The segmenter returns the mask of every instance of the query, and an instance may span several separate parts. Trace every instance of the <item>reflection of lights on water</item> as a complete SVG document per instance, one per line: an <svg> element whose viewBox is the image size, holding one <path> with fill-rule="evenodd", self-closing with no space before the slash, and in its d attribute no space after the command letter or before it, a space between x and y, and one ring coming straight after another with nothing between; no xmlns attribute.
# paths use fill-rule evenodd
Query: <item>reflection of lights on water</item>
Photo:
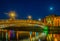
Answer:
<svg viewBox="0 0 60 41"><path fill-rule="evenodd" d="M36 36L38 36L38 34L40 33L36 32Z"/></svg>
<svg viewBox="0 0 60 41"><path fill-rule="evenodd" d="M15 37L15 34L13 30L10 30L10 37Z"/></svg>
<svg viewBox="0 0 60 41"><path fill-rule="evenodd" d="M45 26L43 31L47 36L48 34L48 28L49 27Z"/></svg>
<svg viewBox="0 0 60 41"><path fill-rule="evenodd" d="M33 41L36 39L33 37L32 40Z"/></svg>
<svg viewBox="0 0 60 41"><path fill-rule="evenodd" d="M42 33L42 36L45 36L46 34L47 33Z"/></svg>
<svg viewBox="0 0 60 41"><path fill-rule="evenodd" d="M36 39L40 38L38 37L37 35Z"/></svg>
<svg viewBox="0 0 60 41"><path fill-rule="evenodd" d="M39 41L41 41L40 38Z"/></svg>
<svg viewBox="0 0 60 41"><path fill-rule="evenodd" d="M3 32L2 34L2 39L3 37Z"/></svg>
<svg viewBox="0 0 60 41"><path fill-rule="evenodd" d="M6 41L8 38L8 33L6 31Z"/></svg>
<svg viewBox="0 0 60 41"><path fill-rule="evenodd" d="M32 30L30 33L31 36L32 32Z"/></svg>
<svg viewBox="0 0 60 41"><path fill-rule="evenodd" d="M54 41L58 41L56 37L54 40Z"/></svg>

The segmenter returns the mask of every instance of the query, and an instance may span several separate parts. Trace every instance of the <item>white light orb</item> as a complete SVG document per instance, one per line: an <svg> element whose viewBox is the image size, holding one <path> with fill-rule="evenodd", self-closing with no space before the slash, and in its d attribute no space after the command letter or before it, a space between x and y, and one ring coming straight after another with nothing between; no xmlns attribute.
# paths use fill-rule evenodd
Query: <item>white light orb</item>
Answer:
<svg viewBox="0 0 60 41"><path fill-rule="evenodd" d="M53 7L50 7L50 10L53 10Z"/></svg>
<svg viewBox="0 0 60 41"><path fill-rule="evenodd" d="M38 21L41 21L41 18L39 18Z"/></svg>

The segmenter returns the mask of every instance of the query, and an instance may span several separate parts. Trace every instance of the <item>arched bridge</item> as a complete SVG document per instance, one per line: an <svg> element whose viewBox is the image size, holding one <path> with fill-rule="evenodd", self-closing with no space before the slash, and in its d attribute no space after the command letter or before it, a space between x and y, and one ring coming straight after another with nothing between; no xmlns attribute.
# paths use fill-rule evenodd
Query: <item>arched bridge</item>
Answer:
<svg viewBox="0 0 60 41"><path fill-rule="evenodd" d="M0 29L11 30L17 31L17 33L16 31L17 41L19 37L18 36L18 35L22 36L26 36L27 35L31 40L32 38L33 37L34 37L38 34L35 32L39 32L38 36L39 35L42 35L39 33L43 32L43 28L46 26L40 21L36 20L23 20L19 19L21 20L17 19L15 20L0 20ZM9 33L9 31L6 31L6 33ZM20 31L21 31L21 32L20 33ZM22 34L23 33L25 34Z"/></svg>
<svg viewBox="0 0 60 41"><path fill-rule="evenodd" d="M0 20L0 28L1 28L9 30L14 30L23 31L21 30L26 31L36 31L41 32L45 25L40 21L34 20Z"/></svg>

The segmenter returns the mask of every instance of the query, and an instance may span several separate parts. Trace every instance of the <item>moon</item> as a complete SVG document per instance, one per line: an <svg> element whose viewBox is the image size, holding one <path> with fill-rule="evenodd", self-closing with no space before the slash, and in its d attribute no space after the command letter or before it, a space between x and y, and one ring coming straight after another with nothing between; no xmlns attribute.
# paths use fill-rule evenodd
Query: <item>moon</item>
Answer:
<svg viewBox="0 0 60 41"><path fill-rule="evenodd" d="M53 10L53 7L50 7L50 10Z"/></svg>

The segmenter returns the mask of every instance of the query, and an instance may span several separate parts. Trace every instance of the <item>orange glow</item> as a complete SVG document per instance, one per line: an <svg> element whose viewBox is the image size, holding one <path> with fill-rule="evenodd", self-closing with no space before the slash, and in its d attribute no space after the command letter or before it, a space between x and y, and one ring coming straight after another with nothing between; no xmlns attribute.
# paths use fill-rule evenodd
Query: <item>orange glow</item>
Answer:
<svg viewBox="0 0 60 41"><path fill-rule="evenodd" d="M57 37L56 39L55 37L54 41L58 41Z"/></svg>
<svg viewBox="0 0 60 41"><path fill-rule="evenodd" d="M8 37L10 40L10 30L8 33Z"/></svg>
<svg viewBox="0 0 60 41"><path fill-rule="evenodd" d="M32 37L31 33L30 36L30 41L31 41Z"/></svg>
<svg viewBox="0 0 60 41"><path fill-rule="evenodd" d="M18 30L16 34L17 34L17 40L18 38Z"/></svg>
<svg viewBox="0 0 60 41"><path fill-rule="evenodd" d="M12 12L9 12L9 16L12 18L16 17L16 13L14 11L10 11Z"/></svg>
<svg viewBox="0 0 60 41"><path fill-rule="evenodd" d="M60 26L60 16L53 16L55 17L52 16L50 17L48 17L44 18L44 22L43 20L44 24L47 24L49 26ZM52 18L50 20L52 21L51 24L47 23L49 20L47 19Z"/></svg>
<svg viewBox="0 0 60 41"><path fill-rule="evenodd" d="M54 26L58 26L58 22L59 23L57 18L54 18Z"/></svg>

